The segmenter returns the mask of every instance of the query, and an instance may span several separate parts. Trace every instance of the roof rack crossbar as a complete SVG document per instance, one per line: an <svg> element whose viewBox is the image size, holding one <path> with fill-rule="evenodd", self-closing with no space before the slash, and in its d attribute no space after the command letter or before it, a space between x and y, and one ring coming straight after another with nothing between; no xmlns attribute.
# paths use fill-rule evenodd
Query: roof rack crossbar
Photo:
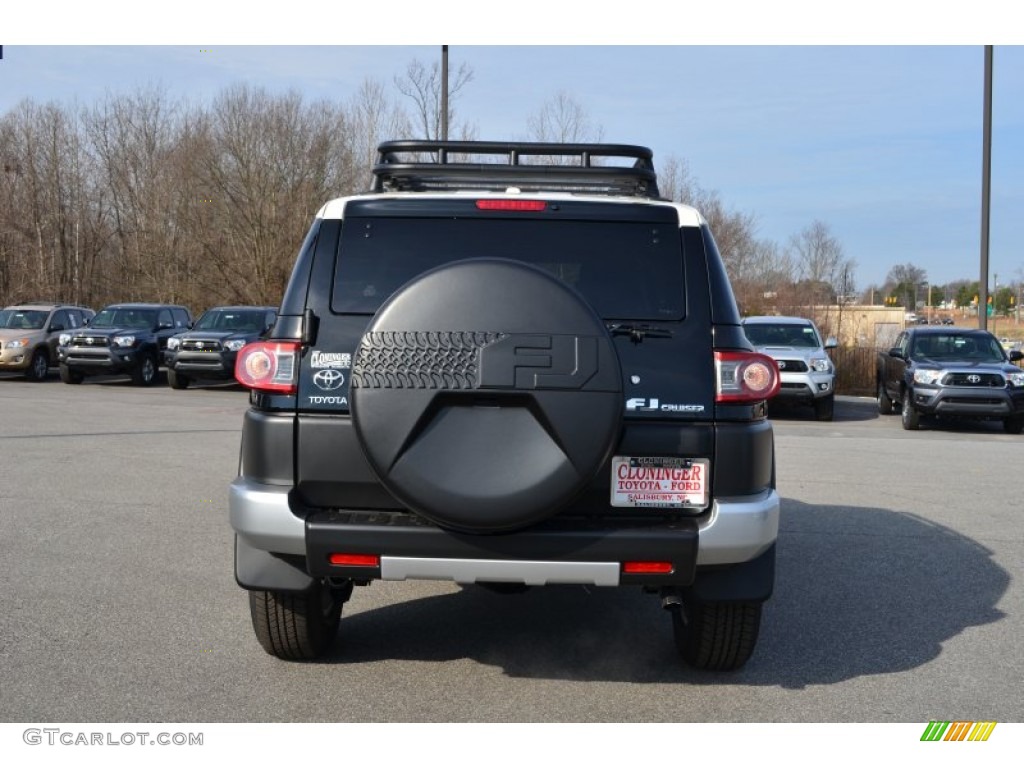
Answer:
<svg viewBox="0 0 1024 768"><path fill-rule="evenodd" d="M504 189L510 186L529 191L557 191L623 195L660 199L650 149L642 146L617 144L570 144L527 142L496 142L407 140L385 142L378 146L378 161L373 170L372 192L453 190L460 189ZM631 165L602 164L603 160L633 161Z"/></svg>

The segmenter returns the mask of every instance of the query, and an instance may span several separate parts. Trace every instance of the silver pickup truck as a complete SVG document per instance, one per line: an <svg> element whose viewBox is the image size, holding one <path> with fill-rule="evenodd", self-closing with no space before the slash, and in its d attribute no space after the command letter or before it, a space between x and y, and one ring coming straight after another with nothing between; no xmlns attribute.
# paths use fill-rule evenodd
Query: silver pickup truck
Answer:
<svg viewBox="0 0 1024 768"><path fill-rule="evenodd" d="M781 373L781 386L776 400L812 405L816 419L820 421L831 421L833 416L835 385L835 367L826 351L837 346L837 340L831 337L824 341L813 322L805 318L778 316L757 316L744 319L742 323L746 336L758 351L775 359Z"/></svg>

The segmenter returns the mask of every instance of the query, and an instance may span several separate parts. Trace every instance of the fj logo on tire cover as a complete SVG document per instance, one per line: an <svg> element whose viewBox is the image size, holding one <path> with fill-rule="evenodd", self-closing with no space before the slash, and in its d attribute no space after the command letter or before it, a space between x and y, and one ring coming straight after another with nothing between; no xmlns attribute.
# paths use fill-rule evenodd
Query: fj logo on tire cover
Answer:
<svg viewBox="0 0 1024 768"><path fill-rule="evenodd" d="M562 335L538 335L510 334L480 350L480 388L545 389L581 389L598 371L598 342L597 338Z"/></svg>

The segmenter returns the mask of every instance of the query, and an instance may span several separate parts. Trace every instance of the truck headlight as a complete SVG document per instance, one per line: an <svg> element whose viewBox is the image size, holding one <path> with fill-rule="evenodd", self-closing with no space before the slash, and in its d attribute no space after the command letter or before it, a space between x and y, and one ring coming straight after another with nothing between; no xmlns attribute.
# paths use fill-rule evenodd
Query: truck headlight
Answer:
<svg viewBox="0 0 1024 768"><path fill-rule="evenodd" d="M832 370L831 361L827 358L812 358L809 363L811 370L818 372L828 373Z"/></svg>
<svg viewBox="0 0 1024 768"><path fill-rule="evenodd" d="M243 348L247 342L243 339L233 339L235 340L230 340L224 343L225 349L229 351L236 352Z"/></svg>
<svg viewBox="0 0 1024 768"><path fill-rule="evenodd" d="M929 385L935 385L941 377L943 371L933 370L919 370L914 371L913 381L918 384Z"/></svg>
<svg viewBox="0 0 1024 768"><path fill-rule="evenodd" d="M129 335L125 336L115 336L111 339L113 344L119 347L130 347L134 345L136 341L136 337L133 335Z"/></svg>
<svg viewBox="0 0 1024 768"><path fill-rule="evenodd" d="M167 343L167 349L171 351L176 350L179 348L181 342L179 338L175 337L171 337Z"/></svg>
<svg viewBox="0 0 1024 768"><path fill-rule="evenodd" d="M72 337L70 333L61 333L58 338L59 346L67 346L70 342Z"/></svg>
<svg viewBox="0 0 1024 768"><path fill-rule="evenodd" d="M1007 378L1011 385L1015 387L1024 387L1024 372L1019 373L1011 373L1007 374Z"/></svg>

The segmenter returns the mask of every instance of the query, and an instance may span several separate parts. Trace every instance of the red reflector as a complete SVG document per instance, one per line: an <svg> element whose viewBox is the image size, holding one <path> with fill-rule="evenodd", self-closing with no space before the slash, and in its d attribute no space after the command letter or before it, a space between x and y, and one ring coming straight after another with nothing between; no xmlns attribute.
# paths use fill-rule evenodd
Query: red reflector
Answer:
<svg viewBox="0 0 1024 768"><path fill-rule="evenodd" d="M476 201L476 207L481 210L525 211L530 212L542 211L546 209L547 203L543 201L527 200L484 199Z"/></svg>
<svg viewBox="0 0 1024 768"><path fill-rule="evenodd" d="M671 562L645 561L631 561L629 562L624 562L622 566L623 573L628 574L671 574L674 570Z"/></svg>
<svg viewBox="0 0 1024 768"><path fill-rule="evenodd" d="M332 553L329 557L330 564L335 565L356 566L379 567L380 563L379 556L374 555L339 553Z"/></svg>

